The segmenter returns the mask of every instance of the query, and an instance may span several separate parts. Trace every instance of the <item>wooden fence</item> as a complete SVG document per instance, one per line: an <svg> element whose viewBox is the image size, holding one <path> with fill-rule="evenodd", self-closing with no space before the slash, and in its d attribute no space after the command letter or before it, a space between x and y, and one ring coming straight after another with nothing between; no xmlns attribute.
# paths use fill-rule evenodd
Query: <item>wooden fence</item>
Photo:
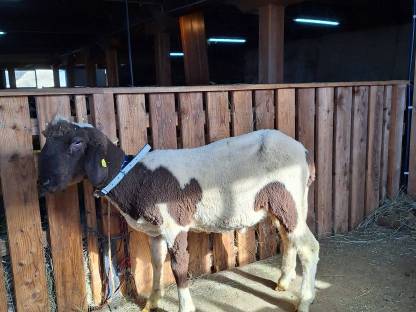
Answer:
<svg viewBox="0 0 416 312"><path fill-rule="evenodd" d="M399 190L402 138L406 88L406 81L312 84L208 86L194 87L88 89L61 89L0 92L0 173L8 236L8 250L11 256L15 303L18 311L45 311L48 301L40 207L36 186L36 154L45 141L39 134L56 113L79 122L91 122L113 141L119 140L120 146L128 153L133 154L148 141L154 149L196 147L227 137L265 128L276 128L301 141L314 156L317 170L317 179L310 192L308 222L312 230L319 236L345 232L353 228L388 195L393 197ZM80 186L73 186L58 194L47 196L46 200L48 229L47 238L52 254L57 305L59 311L82 310L87 309L82 237L87 237L89 265L93 300L97 305L103 298L103 261L96 231L118 236L126 226L113 210L110 230L101 219L106 213L106 204L92 198L92 186L86 181ZM192 276L218 271L266 258L277 253L277 233L267 221L244 233L210 234L193 233L189 236L190 268ZM118 240L115 257L122 264L131 267L137 291L141 294L148 294L152 273L148 240L144 234L131 232L127 243ZM3 277L0 273L0 311L5 311L5 294ZM174 282L170 266L166 263L165 283ZM416 177L411 175L413 190L416 191ZM80 223L85 219L86 228ZM413 143L416 134L414 126Z"/></svg>

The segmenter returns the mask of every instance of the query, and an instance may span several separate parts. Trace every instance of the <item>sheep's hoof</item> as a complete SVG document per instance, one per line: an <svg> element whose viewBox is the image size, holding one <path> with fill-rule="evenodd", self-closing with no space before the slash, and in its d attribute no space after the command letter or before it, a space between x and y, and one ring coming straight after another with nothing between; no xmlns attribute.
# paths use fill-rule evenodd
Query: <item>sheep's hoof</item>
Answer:
<svg viewBox="0 0 416 312"><path fill-rule="evenodd" d="M145 307L140 311L143 312L149 312L152 310L147 307Z"/></svg>
<svg viewBox="0 0 416 312"><path fill-rule="evenodd" d="M275 290L278 291L286 291L290 288L289 287L291 280L289 279L280 279Z"/></svg>

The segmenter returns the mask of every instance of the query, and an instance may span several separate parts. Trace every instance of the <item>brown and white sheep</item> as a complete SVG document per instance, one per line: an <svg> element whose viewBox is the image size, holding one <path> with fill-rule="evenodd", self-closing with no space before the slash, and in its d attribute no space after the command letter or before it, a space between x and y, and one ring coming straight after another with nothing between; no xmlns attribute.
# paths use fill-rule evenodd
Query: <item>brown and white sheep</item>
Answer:
<svg viewBox="0 0 416 312"><path fill-rule="evenodd" d="M277 290L286 290L295 275L296 255L299 255L303 271L303 279L298 311L307 311L315 296L315 277L318 260L319 245L306 223L308 190L314 179L314 166L302 144L276 130L262 130L223 140L198 148L174 150L156 150L147 154L107 196L114 203L131 227L150 236L153 271L153 289L144 311L156 308L163 291L161 282L163 265L167 252L171 254L171 265L178 288L180 312L196 311L189 292L187 275L189 259L187 248L187 235L188 231L221 232L250 227L271 216L282 238L283 248L282 273L277 286ZM118 173L125 157L124 152L98 130L89 125L83 125L56 118L48 126L44 133L47 142L41 151L39 181L43 193L63 190L69 185L87 177L96 188L101 189Z"/></svg>

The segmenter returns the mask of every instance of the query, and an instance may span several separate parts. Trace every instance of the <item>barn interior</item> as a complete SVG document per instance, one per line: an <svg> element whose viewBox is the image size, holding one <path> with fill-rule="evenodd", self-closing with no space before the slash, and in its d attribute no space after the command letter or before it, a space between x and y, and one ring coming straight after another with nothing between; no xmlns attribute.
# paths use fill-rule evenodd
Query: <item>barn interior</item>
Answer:
<svg viewBox="0 0 416 312"><path fill-rule="evenodd" d="M374 0L258 0L254 1L242 0L217 1L213 0L158 0L150 1L128 0L95 0L91 1L73 0L46 1L2 0L0 6L0 88L140 86L253 83L355 81L407 79L408 72L411 22L411 1ZM324 23L301 23L298 18L307 18L317 20ZM214 42L214 38L231 39L231 42Z"/></svg>

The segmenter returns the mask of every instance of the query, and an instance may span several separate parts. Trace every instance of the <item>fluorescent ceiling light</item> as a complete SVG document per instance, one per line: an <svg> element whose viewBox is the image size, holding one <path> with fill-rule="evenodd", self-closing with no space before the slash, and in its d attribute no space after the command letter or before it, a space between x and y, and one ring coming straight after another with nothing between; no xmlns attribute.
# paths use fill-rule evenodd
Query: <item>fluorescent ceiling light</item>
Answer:
<svg viewBox="0 0 416 312"><path fill-rule="evenodd" d="M0 31L0 35L5 35L7 33L4 31Z"/></svg>
<svg viewBox="0 0 416 312"><path fill-rule="evenodd" d="M208 41L210 43L245 43L246 41L246 39L240 38L219 38L211 37L213 38L209 38Z"/></svg>
<svg viewBox="0 0 416 312"><path fill-rule="evenodd" d="M303 18L297 18L293 21L300 23L312 24L321 25L334 26L338 26L340 23L338 21L324 20L319 19Z"/></svg>
<svg viewBox="0 0 416 312"><path fill-rule="evenodd" d="M168 54L172 57L183 57L184 55L184 53L182 52L171 52Z"/></svg>

